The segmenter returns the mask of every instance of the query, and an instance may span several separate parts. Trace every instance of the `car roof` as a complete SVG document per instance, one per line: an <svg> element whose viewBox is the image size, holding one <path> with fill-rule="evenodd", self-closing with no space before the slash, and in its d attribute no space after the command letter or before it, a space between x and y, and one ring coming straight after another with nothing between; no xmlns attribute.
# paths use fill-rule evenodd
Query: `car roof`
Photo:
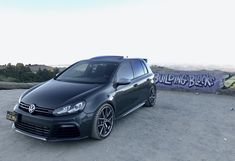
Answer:
<svg viewBox="0 0 235 161"><path fill-rule="evenodd" d="M94 57L88 60L95 60L100 61L98 60L103 61L116 61L120 62L118 61L123 61L124 57L122 56L97 56L99 57Z"/></svg>
<svg viewBox="0 0 235 161"><path fill-rule="evenodd" d="M97 56L99 57L94 57L88 60L103 61L108 61L117 62L121 62L127 60L145 60L143 61L147 62L147 59L139 58L126 58L123 56Z"/></svg>

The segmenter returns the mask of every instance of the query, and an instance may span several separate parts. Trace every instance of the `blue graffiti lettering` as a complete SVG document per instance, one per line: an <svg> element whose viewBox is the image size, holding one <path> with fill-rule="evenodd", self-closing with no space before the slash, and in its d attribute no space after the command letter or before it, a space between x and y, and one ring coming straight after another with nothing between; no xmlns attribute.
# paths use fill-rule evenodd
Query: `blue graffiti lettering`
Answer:
<svg viewBox="0 0 235 161"><path fill-rule="evenodd" d="M216 80L215 77L212 76L208 74L195 75L185 74L164 74L156 73L155 75L156 79L156 83L158 84L171 85L175 85L186 86L190 88L194 87L198 87L202 88L205 87L210 87L214 86Z"/></svg>

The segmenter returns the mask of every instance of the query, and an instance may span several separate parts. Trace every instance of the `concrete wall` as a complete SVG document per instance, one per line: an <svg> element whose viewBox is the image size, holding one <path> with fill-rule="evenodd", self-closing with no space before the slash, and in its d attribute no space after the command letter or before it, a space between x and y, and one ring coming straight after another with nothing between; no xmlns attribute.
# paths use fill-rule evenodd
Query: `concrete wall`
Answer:
<svg viewBox="0 0 235 161"><path fill-rule="evenodd" d="M0 90L4 90L17 89L27 89L32 87L33 86L37 85L39 83L34 82L36 83L24 83L10 82L1 82L0 80Z"/></svg>
<svg viewBox="0 0 235 161"><path fill-rule="evenodd" d="M235 90L235 75L233 74L228 74L223 72L217 71L159 71L155 73L156 81L157 86L162 89L166 89L185 90L203 92L213 93L227 91L234 92Z"/></svg>

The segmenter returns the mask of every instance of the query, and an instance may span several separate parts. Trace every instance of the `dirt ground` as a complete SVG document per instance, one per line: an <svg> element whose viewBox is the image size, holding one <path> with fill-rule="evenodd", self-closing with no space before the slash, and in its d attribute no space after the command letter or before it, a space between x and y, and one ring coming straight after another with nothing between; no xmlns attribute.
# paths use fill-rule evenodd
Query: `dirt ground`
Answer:
<svg viewBox="0 0 235 161"><path fill-rule="evenodd" d="M20 95L24 90L0 90L0 161L76 161L169 161L235 161L235 96L228 96L208 94L198 94L184 92L168 91L159 91L157 105L152 108L141 108L122 119L116 122L111 135L106 139L102 141L98 141L90 139L80 141L68 142L60 142L56 143L46 142L27 137L17 133L11 129L11 123L5 119L6 111L11 110L17 102Z"/></svg>

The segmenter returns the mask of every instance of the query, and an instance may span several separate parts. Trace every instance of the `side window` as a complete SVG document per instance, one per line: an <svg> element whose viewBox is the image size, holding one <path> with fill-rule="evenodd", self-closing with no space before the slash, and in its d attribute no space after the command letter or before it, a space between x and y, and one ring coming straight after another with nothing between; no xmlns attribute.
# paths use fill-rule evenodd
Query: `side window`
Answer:
<svg viewBox="0 0 235 161"><path fill-rule="evenodd" d="M142 67L143 65L144 72L145 74L148 73L148 70L144 62L142 61L141 60Z"/></svg>
<svg viewBox="0 0 235 161"><path fill-rule="evenodd" d="M122 63L118 71L116 77L117 75L117 80L123 78L128 79L132 80L130 79L133 79L134 75L133 77L133 71L130 64L131 63L125 62L123 63Z"/></svg>
<svg viewBox="0 0 235 161"><path fill-rule="evenodd" d="M145 74L144 69L141 63L141 61L137 60L132 60L131 62L133 69L134 73L134 77L136 78L141 76Z"/></svg>

